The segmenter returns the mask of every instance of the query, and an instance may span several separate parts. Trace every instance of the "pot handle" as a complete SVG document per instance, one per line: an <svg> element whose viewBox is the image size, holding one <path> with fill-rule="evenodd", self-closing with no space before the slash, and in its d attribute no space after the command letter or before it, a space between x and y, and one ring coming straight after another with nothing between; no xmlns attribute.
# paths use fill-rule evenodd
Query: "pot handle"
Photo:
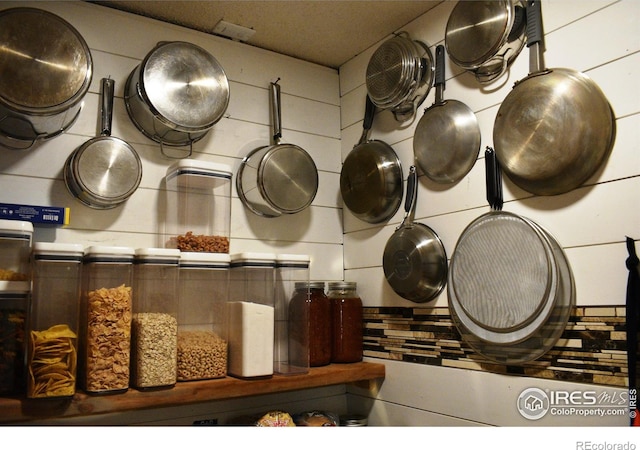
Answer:
<svg viewBox="0 0 640 450"><path fill-rule="evenodd" d="M34 127L32 123L27 120L17 117L10 117L12 118L19 121L25 122L34 133L35 137L29 141L25 141L9 136L4 133L0 134L0 146L3 146L11 150L16 150L18 151L27 150L34 146L37 141L45 136L47 134L38 134ZM14 139L17 143L25 143L25 146L19 145L15 145L11 143ZM11 118L6 115L0 119L0 123L7 119Z"/></svg>
<svg viewBox="0 0 640 450"><path fill-rule="evenodd" d="M101 125L100 136L111 136L112 120L114 97L114 89L115 81L109 78L103 78L102 81L101 118Z"/></svg>
<svg viewBox="0 0 640 450"><path fill-rule="evenodd" d="M415 214L417 196L418 178L416 167L412 165L409 169L409 174L407 180L407 189L404 207L405 211L405 215L401 224L396 228L399 229L412 224Z"/></svg>
<svg viewBox="0 0 640 450"><path fill-rule="evenodd" d="M376 106L375 105L368 94L366 94L365 107L365 113L363 123L363 130L360 138L357 145L363 144L367 142L369 138L369 134L372 127L373 122L376 110Z"/></svg>
<svg viewBox="0 0 640 450"><path fill-rule="evenodd" d="M280 79L279 77L275 82L270 83L270 97L272 126L272 130L273 144L278 145L282 136L281 117L281 95L280 86L277 84Z"/></svg>
<svg viewBox="0 0 640 450"><path fill-rule="evenodd" d="M543 55L544 47L544 34L542 22L542 16L540 0L528 0L526 7L526 31L527 45L530 49L529 60L529 67L530 73L535 73L544 69Z"/></svg>

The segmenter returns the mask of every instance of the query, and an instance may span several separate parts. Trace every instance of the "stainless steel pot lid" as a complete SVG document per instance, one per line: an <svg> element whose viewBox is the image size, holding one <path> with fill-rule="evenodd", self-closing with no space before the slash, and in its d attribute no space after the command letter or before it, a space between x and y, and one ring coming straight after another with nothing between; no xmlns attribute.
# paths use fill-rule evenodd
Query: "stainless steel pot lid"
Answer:
<svg viewBox="0 0 640 450"><path fill-rule="evenodd" d="M278 144L270 148L261 159L258 171L258 185L264 200L277 210L283 213L290 214L301 211L310 205L315 197L318 187L318 175L316 166L310 155L300 147L290 144Z"/></svg>
<svg viewBox="0 0 640 450"><path fill-rule="evenodd" d="M140 184L142 173L141 162L137 154L128 143L118 138L110 136L103 136L92 139L70 156L65 172L65 178L68 182L69 189L82 201L90 206L100 208L108 208L116 206L130 197Z"/></svg>
<svg viewBox="0 0 640 450"><path fill-rule="evenodd" d="M0 99L16 109L31 112L38 112L45 108L49 112L62 111L79 102L87 91L92 78L92 61L90 51L85 41L75 28L58 16L43 10L32 8L14 8L0 11Z"/></svg>
<svg viewBox="0 0 640 450"><path fill-rule="evenodd" d="M515 19L511 1L507 0L497 1L493 0L487 1L463 1L458 2L452 11L447 23L445 37L447 52L454 63L466 69L474 69L482 65L495 55L506 41L508 37Z"/></svg>
<svg viewBox="0 0 640 450"><path fill-rule="evenodd" d="M160 44L147 55L141 66L140 74L141 90L151 108L166 120L180 127L196 131L209 128L219 120L227 109L230 97L228 80L222 67L212 55L200 47L186 42L166 42Z"/></svg>

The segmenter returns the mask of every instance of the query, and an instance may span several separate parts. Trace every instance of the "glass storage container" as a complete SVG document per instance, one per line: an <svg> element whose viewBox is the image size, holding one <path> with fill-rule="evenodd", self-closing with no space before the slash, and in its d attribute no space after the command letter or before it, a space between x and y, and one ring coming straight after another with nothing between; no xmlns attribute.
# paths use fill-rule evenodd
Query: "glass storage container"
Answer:
<svg viewBox="0 0 640 450"><path fill-rule="evenodd" d="M308 330L309 312L307 301L309 294L309 275L310 259L308 255L281 254L276 257L275 311L274 373L291 374L307 373L309 368L309 334Z"/></svg>
<svg viewBox="0 0 640 450"><path fill-rule="evenodd" d="M142 390L171 387L175 385L177 378L177 330L180 250L174 249L152 248L140 248L135 250L133 277L132 317L131 330L131 386Z"/></svg>
<svg viewBox="0 0 640 450"><path fill-rule="evenodd" d="M28 281L30 278L30 260L31 246L33 231L33 226L32 222L0 219L0 280L9 281Z"/></svg>
<svg viewBox="0 0 640 450"><path fill-rule="evenodd" d="M184 252L204 252L229 253L230 224L231 214L231 184L232 172L228 165L189 159L181 159L167 169L166 178L167 197L164 241L161 247L176 248Z"/></svg>
<svg viewBox="0 0 640 450"><path fill-rule="evenodd" d="M26 345L26 326L28 317L30 286L28 281L9 281L1 280L0 285L0 394L14 395L23 394L25 389Z"/></svg>
<svg viewBox="0 0 640 450"><path fill-rule="evenodd" d="M296 290L290 304L290 312L295 316L300 316L298 310L305 309L308 317L306 323L302 324L298 321L290 322L290 333L295 336L301 332L309 338L306 351L308 355L309 367L325 366L331 362L332 339L331 328L331 303L325 292L325 282L296 282L295 286ZM297 329L298 325L303 325L303 330Z"/></svg>
<svg viewBox="0 0 640 450"><path fill-rule="evenodd" d="M178 330L178 341L177 380L182 381L219 378L227 376L227 328L226 305L228 297L230 259L229 254L182 252L180 256Z"/></svg>
<svg viewBox="0 0 640 450"><path fill-rule="evenodd" d="M332 342L332 352L331 361L335 363L348 363L361 361L363 356L363 307L362 302L356 291L357 285L355 282L348 282L330 282L329 287L328 296L331 302Z"/></svg>
<svg viewBox="0 0 640 450"><path fill-rule="evenodd" d="M230 301L227 305L229 338L229 361L228 374L242 378L247 377L269 376L273 374L274 336L274 293L276 255L269 253L240 253L231 256L230 284Z"/></svg>
<svg viewBox="0 0 640 450"><path fill-rule="evenodd" d="M31 262L32 266L32 291L28 330L27 373L27 398L70 397L76 393L81 276L84 251L82 244L72 244L36 242L33 246Z"/></svg>
<svg viewBox="0 0 640 450"><path fill-rule="evenodd" d="M79 380L83 389L89 394L110 394L124 392L129 388L130 376L130 357L132 302L132 290L134 249L126 247L93 246L86 249L83 261L80 324L81 333L80 346L80 365L81 373Z"/></svg>

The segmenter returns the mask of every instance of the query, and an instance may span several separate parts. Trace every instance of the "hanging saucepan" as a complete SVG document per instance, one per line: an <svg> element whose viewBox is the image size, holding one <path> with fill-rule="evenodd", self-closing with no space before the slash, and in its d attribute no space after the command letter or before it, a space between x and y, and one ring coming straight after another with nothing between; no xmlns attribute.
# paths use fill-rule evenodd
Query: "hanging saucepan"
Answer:
<svg viewBox="0 0 640 450"><path fill-rule="evenodd" d="M575 303L574 282L568 261L561 247L549 233L531 220L512 213L501 211L502 199L499 189L500 177L493 171L500 168L492 148L486 152L487 174L487 187L494 190L488 196L494 209L473 221L461 234L451 258L448 277L448 297L451 316L463 339L478 353L495 362L506 364L521 364L537 359L553 347L564 330L572 307Z"/></svg>
<svg viewBox="0 0 640 450"><path fill-rule="evenodd" d="M517 0L503 0L475 1L464 0L458 2L450 14L446 27L445 40L447 52L454 63L463 68L473 73L479 82L485 84L493 81L501 76L522 50L525 40L525 10L523 1Z"/></svg>
<svg viewBox="0 0 640 450"><path fill-rule="evenodd" d="M381 44L371 57L366 70L366 85L368 94L375 105L382 109L390 109L397 121L405 121L411 119L430 91L433 80L433 58L427 45L422 42L411 39L408 34L403 32L397 35Z"/></svg>
<svg viewBox="0 0 640 450"><path fill-rule="evenodd" d="M476 117L472 110L465 104L456 100L443 100L443 91L445 87L445 69L444 46L438 45L436 49L436 101L432 106L426 109L415 130L413 142L414 154L417 164L426 176L437 183L446 184L458 182L470 171L478 157L481 140L480 128Z"/></svg>
<svg viewBox="0 0 640 450"><path fill-rule="evenodd" d="M161 150L164 154L164 146L190 146L190 151L186 157L191 155L193 143L204 137L222 117L228 106L230 96L227 76L218 61L209 52L189 42L160 42L130 74L125 85L125 102L130 118L137 128L147 137L161 144Z"/></svg>
<svg viewBox="0 0 640 450"><path fill-rule="evenodd" d="M387 242L383 256L383 268L387 282L397 294L408 300L418 303L428 302L433 299L444 289L447 279L447 256L442 242L434 230L426 225L414 222L418 185L417 175L415 166L411 166L407 184L407 194L405 202L405 215L404 220Z"/></svg>
<svg viewBox="0 0 640 450"><path fill-rule="evenodd" d="M373 121L376 108L367 94L362 136L358 143L351 151L344 160L340 176L340 188L343 201L346 207L359 219L369 223L379 223L390 219L397 211L402 201L403 191L403 176L401 162L392 147L385 142L378 140L369 140L369 134Z"/></svg>
<svg viewBox="0 0 640 450"><path fill-rule="evenodd" d="M105 77L102 81L101 126L101 134L85 143L71 153L64 166L64 179L69 192L87 206L97 209L111 209L126 201L135 191L141 182L142 174L142 164L137 152L124 140L111 136L111 129L114 94L114 81Z"/></svg>
<svg viewBox="0 0 640 450"><path fill-rule="evenodd" d="M614 141L615 123L613 112L604 94L592 79L580 72L565 68L543 69L542 56L543 28L539 1L529 1L527 8L527 44L530 48L530 74L524 79L516 83L499 108L494 125L493 136L496 154L504 171L516 185L534 194L543 195L553 195L565 193L579 186L594 174L609 153Z"/></svg>
<svg viewBox="0 0 640 450"><path fill-rule="evenodd" d="M0 144L8 148L19 150L31 148L37 141L51 138L59 135L71 127L80 113L85 95L91 82L93 66L90 51L85 41L75 28L59 16L40 9L21 7L0 11L0 134L3 138Z"/></svg>
<svg viewBox="0 0 640 450"><path fill-rule="evenodd" d="M236 176L236 185L239 196L244 205L255 214L266 217L277 217L283 214L294 214L306 209L312 202L317 192L318 186L318 174L316 166L311 156L303 149L296 145L279 143L282 134L281 125L280 86L276 82L270 84L270 100L273 135L273 145L260 147L250 152L241 163Z"/></svg>

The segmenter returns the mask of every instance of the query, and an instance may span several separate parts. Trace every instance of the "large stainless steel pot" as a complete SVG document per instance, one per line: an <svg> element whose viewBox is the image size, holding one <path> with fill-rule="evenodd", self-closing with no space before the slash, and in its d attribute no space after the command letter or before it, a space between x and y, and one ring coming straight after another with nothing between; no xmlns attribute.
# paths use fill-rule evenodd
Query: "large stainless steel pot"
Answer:
<svg viewBox="0 0 640 450"><path fill-rule="evenodd" d="M366 70L366 85L368 94L374 104L381 109L390 109L397 121L405 121L413 118L418 107L423 103L431 88L434 75L434 64L431 52L426 44L420 41L412 40L407 33L400 33L379 46L370 59Z"/></svg>
<svg viewBox="0 0 640 450"><path fill-rule="evenodd" d="M187 42L160 42L130 74L125 85L125 104L131 120L144 135L162 145L175 146L192 146L193 142L203 138L222 117L228 106L230 96L228 79L223 69L217 60L203 48Z"/></svg>
<svg viewBox="0 0 640 450"><path fill-rule="evenodd" d="M615 118L608 100L597 84L586 75L575 70L564 68L544 69L543 58L543 33L540 1L529 0L527 4L527 44L530 48L530 74L524 79L516 83L500 106L494 124L493 137L496 154L505 172L513 182L523 189L538 195L555 195L564 193L578 187L595 173L609 154L615 138Z"/></svg>
<svg viewBox="0 0 640 450"><path fill-rule="evenodd" d="M523 2L518 0L500 0L478 1L463 0L458 2L451 13L446 26L445 41L447 52L454 63L468 71L472 72L480 83L490 83L501 76L522 50L525 40L524 26L525 22L525 10Z"/></svg>
<svg viewBox="0 0 640 450"><path fill-rule="evenodd" d="M285 214L294 214L300 212L310 206L317 192L319 179L316 166L311 156L302 148L294 144L280 143L281 127L280 87L277 83L270 83L270 103L272 120L273 140L273 145L259 147L253 150L245 157L241 163L236 176L236 185L239 196L244 205L251 211L260 216L272 218Z"/></svg>
<svg viewBox="0 0 640 450"><path fill-rule="evenodd" d="M32 147L37 141L57 136L70 128L79 114L92 77L93 65L90 51L84 39L74 27L57 15L35 8L20 7L0 11L0 128L1 144L11 149L26 149Z"/></svg>

